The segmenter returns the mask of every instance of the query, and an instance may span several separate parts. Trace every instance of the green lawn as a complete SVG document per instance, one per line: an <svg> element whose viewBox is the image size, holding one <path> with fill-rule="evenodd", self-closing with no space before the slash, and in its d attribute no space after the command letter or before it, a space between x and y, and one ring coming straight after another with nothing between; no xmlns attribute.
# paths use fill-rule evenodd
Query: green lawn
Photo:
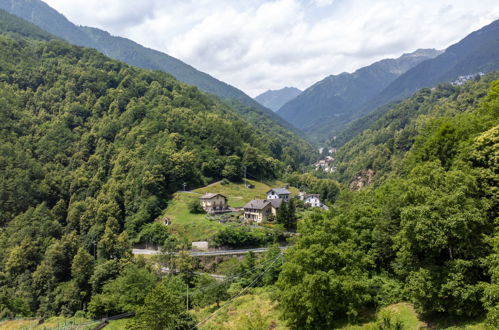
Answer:
<svg viewBox="0 0 499 330"><path fill-rule="evenodd" d="M283 187L284 183L279 181L267 183L263 183L251 180L247 181L256 187L252 189L247 188L241 183L231 183L224 185L219 182L209 186L193 190L192 192L181 192L175 193L163 215L171 219L172 222L171 227L172 232L191 241L196 241L211 240L216 233L227 224L221 224L215 220L209 220L205 214L191 214L188 209L188 203L199 198L203 194L210 192L215 193L220 193L228 198L228 203L230 207L242 207L248 202L253 199L261 199L265 198L265 193L273 187ZM298 194L298 189L294 188L288 189L294 194Z"/></svg>
<svg viewBox="0 0 499 330"><path fill-rule="evenodd" d="M228 198L229 207L242 207L248 202L253 199L264 199L266 196L266 192L272 188L284 187L284 183L280 181L270 182L264 183L252 180L248 180L248 182L256 187L251 189L247 188L241 183L231 183L227 185L223 185L219 182L213 185L193 190L195 192L203 194L211 192L214 193L220 193ZM295 197L299 193L298 189L292 187L289 189Z"/></svg>

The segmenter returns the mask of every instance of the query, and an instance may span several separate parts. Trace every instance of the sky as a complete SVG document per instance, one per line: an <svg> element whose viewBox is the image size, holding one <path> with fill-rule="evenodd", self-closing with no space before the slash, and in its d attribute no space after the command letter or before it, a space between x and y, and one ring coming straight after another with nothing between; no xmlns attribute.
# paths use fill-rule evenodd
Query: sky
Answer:
<svg viewBox="0 0 499 330"><path fill-rule="evenodd" d="M139 0L43 0L76 24L96 27L107 31L114 35L129 38L147 47L162 51L244 91L253 97L269 89L275 90L288 86L304 89L329 75L350 72L384 58L394 58L420 48L444 49L467 35L499 18L499 0L472 1L468 0Z"/></svg>

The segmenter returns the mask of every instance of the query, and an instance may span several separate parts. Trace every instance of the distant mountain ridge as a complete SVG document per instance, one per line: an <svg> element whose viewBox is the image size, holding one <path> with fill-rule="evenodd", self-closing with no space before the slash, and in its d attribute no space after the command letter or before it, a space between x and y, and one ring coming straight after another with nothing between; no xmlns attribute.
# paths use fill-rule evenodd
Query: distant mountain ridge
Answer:
<svg viewBox="0 0 499 330"><path fill-rule="evenodd" d="M274 111L278 111L283 105L300 94L302 91L294 87L285 87L278 90L269 90L261 94L254 98L258 102L264 106Z"/></svg>
<svg viewBox="0 0 499 330"><path fill-rule="evenodd" d="M396 59L385 59L359 69L352 73L344 73L329 76L308 88L295 98L282 106L277 113L295 126L305 131L307 135L315 139L347 123L355 116L361 105L375 96L402 74L419 63L438 55L442 52L434 49L419 49L412 53L404 54Z"/></svg>
<svg viewBox="0 0 499 330"><path fill-rule="evenodd" d="M442 54L437 57L421 63L415 66L399 77L383 90L378 97L367 105L365 109L368 111L374 107L407 97L421 88L426 87L432 87L440 83L453 81L461 76L476 74L480 72L486 73L495 70L499 70L499 19L490 24L470 34L457 43L450 46Z"/></svg>
<svg viewBox="0 0 499 330"><path fill-rule="evenodd" d="M450 46L440 55L432 59L427 60L417 65L396 79L374 98L362 106L357 119L351 122L338 133L331 130L325 134L338 136L334 144L339 147L369 127L372 122L391 109L390 105L401 100L424 87L433 87L443 83L452 82L464 76L477 75L499 70L499 19L490 24L470 34L455 44Z"/></svg>
<svg viewBox="0 0 499 330"><path fill-rule="evenodd" d="M177 79L185 83L196 86L203 91L228 99L236 100L254 108L260 112L265 114L282 125L289 129L294 129L291 125L257 102L240 90L205 73L179 60L164 53L144 47L128 39L114 36L105 31L96 28L76 26L61 14L41 0L0 0L0 8L38 26L44 30L69 42L76 45L94 48L113 58L141 68L163 71L172 75Z"/></svg>

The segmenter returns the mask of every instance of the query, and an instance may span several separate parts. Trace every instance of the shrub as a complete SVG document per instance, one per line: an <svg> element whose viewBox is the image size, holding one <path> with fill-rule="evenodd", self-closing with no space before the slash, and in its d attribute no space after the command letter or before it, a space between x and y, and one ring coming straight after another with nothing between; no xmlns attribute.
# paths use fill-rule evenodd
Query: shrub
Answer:
<svg viewBox="0 0 499 330"><path fill-rule="evenodd" d="M198 200L194 200L190 202L189 201L188 206L189 212L193 214L201 214L205 213L205 211Z"/></svg>

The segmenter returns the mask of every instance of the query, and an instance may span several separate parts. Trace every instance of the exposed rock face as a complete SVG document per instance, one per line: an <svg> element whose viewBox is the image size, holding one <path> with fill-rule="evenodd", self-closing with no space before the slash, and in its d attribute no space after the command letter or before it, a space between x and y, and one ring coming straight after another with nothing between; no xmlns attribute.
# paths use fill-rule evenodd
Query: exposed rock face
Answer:
<svg viewBox="0 0 499 330"><path fill-rule="evenodd" d="M350 182L349 186L350 190L355 191L359 190L363 188L372 183L375 173L373 169L368 169L360 172L356 175L354 179Z"/></svg>

